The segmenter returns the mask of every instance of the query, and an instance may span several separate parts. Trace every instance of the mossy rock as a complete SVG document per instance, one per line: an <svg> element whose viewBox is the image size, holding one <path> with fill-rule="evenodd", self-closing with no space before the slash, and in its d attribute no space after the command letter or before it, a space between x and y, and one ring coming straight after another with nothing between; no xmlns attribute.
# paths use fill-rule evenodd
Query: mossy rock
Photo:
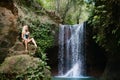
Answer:
<svg viewBox="0 0 120 80"><path fill-rule="evenodd" d="M17 80L15 79L20 80L32 80L34 79L32 78L30 79L28 78L34 76L35 79L34 80L50 80L51 76L51 74L49 70L49 67L45 65L44 66L44 61L43 61L38 58L33 57L28 55L17 55L15 56L7 57L3 63L1 64L0 69L0 80Z"/></svg>
<svg viewBox="0 0 120 80"><path fill-rule="evenodd" d="M32 57L28 55L17 55L15 56L7 57L3 63L1 64L0 68L0 72L3 73L21 73L25 71L28 67L34 67L38 65L38 64L41 60L37 58Z"/></svg>
<svg viewBox="0 0 120 80"><path fill-rule="evenodd" d="M34 55L36 51L36 48L33 44L29 43L28 46L28 51L25 51L25 46L23 42L17 41L13 47L9 49L9 53L8 56L21 55L25 54Z"/></svg>

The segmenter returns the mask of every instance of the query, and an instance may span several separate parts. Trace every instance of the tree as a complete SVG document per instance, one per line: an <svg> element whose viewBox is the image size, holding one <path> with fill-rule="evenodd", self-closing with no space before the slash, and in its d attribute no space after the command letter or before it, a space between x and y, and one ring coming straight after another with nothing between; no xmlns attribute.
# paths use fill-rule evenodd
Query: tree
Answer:
<svg viewBox="0 0 120 80"><path fill-rule="evenodd" d="M89 9L88 11L89 8L86 6L89 5L86 1L82 0L47 0L41 1L43 0L38 0L39 2L42 1L41 3L44 3L44 6L43 7L50 12L50 11L56 14L56 15L60 15L58 16L62 19L62 23L65 24L74 24L85 21L86 20L87 20L89 14L88 13ZM82 17L85 13L86 16Z"/></svg>

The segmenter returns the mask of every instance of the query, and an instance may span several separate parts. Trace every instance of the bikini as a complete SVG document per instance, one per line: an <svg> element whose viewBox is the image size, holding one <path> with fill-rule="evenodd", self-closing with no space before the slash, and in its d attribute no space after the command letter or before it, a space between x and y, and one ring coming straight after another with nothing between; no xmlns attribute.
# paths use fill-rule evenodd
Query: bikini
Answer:
<svg viewBox="0 0 120 80"><path fill-rule="evenodd" d="M24 33L24 39L28 39L29 35L28 31L25 35Z"/></svg>

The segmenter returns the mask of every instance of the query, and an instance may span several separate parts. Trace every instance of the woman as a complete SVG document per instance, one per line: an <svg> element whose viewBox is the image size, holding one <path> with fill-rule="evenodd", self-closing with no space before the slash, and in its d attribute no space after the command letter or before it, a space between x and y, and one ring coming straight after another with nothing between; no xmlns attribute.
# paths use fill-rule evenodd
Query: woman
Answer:
<svg viewBox="0 0 120 80"><path fill-rule="evenodd" d="M28 48L28 43L31 42L37 47L37 45L34 39L35 38L30 38L30 33L27 25L24 25L22 31L22 38L25 44L25 49L27 52Z"/></svg>

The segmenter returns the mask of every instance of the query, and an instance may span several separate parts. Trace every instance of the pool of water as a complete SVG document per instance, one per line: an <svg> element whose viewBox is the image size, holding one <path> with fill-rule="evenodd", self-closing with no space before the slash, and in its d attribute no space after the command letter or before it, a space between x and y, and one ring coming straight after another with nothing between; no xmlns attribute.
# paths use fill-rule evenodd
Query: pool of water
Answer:
<svg viewBox="0 0 120 80"><path fill-rule="evenodd" d="M92 77L66 77L56 76L51 79L53 80L98 80Z"/></svg>

